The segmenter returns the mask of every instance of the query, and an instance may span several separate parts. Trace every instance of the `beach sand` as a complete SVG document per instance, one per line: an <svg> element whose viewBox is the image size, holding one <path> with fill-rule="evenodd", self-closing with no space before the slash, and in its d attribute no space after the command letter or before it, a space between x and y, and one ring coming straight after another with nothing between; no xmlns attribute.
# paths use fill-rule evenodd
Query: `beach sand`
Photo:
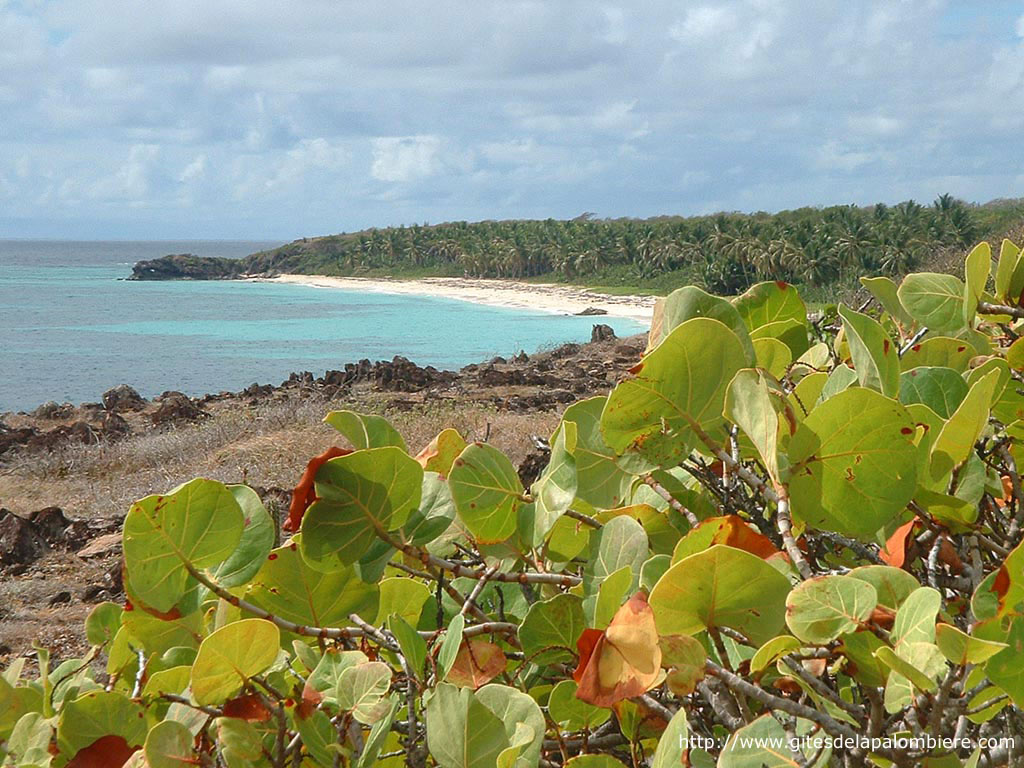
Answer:
<svg viewBox="0 0 1024 768"><path fill-rule="evenodd" d="M483 305L542 311L557 314L577 314L589 308L604 310L608 316L630 318L643 323L650 323L656 297L626 295L622 296L604 294L577 287L555 284L529 283L497 279L455 278L429 278L405 280L284 274L273 278L258 278L254 279L322 287L392 294L419 295L467 301Z"/></svg>

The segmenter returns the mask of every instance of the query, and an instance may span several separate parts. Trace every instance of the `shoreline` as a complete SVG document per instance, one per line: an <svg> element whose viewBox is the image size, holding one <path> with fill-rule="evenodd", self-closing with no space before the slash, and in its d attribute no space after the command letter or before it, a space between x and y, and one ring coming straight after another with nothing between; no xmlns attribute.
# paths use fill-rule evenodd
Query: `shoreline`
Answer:
<svg viewBox="0 0 1024 768"><path fill-rule="evenodd" d="M553 314L578 315L588 308L603 310L606 316L630 319L643 324L650 324L656 297L629 295L620 296L601 293L578 287L547 283L529 283L504 279L435 277L405 280L381 278L342 277L296 274L282 274L275 277L259 278L247 278L253 282L273 282L398 295L412 295L459 300L488 306L539 311Z"/></svg>

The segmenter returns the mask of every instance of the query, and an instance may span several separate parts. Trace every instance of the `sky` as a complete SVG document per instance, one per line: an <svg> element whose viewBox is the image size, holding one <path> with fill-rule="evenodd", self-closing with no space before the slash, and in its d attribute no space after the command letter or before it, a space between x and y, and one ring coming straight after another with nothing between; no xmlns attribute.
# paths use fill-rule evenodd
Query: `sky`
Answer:
<svg viewBox="0 0 1024 768"><path fill-rule="evenodd" d="M377 226L478 219L650 216L916 199L927 203L945 191L971 202L1024 195L1024 0L723 0L718 2L563 0L173 0L0 0L0 237L95 239L167 238L292 239Z"/></svg>

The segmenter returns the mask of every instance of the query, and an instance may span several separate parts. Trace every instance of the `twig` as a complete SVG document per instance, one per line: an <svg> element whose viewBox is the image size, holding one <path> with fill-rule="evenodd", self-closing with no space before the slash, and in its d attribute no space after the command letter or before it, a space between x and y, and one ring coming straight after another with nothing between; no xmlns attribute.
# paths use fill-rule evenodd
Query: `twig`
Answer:
<svg viewBox="0 0 1024 768"><path fill-rule="evenodd" d="M643 476L642 481L650 487L674 509L685 517L692 527L698 526L700 522L696 515L680 502L663 486L655 480L650 474Z"/></svg>

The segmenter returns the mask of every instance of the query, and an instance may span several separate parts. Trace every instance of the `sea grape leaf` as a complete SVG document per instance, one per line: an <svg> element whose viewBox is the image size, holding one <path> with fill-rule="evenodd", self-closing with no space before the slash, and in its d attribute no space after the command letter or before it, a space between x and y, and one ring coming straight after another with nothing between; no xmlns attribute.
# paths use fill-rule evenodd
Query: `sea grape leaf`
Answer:
<svg viewBox="0 0 1024 768"><path fill-rule="evenodd" d="M635 572L627 565L618 569L600 581L596 595L588 596L584 603L584 613L590 625L597 629L604 629L608 624L634 586L633 582L637 581Z"/></svg>
<svg viewBox="0 0 1024 768"><path fill-rule="evenodd" d="M970 326L976 313L979 301L983 294L991 271L991 248L988 242L982 241L969 252L965 260L965 286L963 302L963 321L965 325Z"/></svg>
<svg viewBox="0 0 1024 768"><path fill-rule="evenodd" d="M917 483L917 449L912 441L916 430L909 414L902 405L872 390L859 387L844 391L817 406L798 428L789 445L790 480L789 487L794 517L812 526L853 536L869 538L901 512L913 496Z"/></svg>
<svg viewBox="0 0 1024 768"><path fill-rule="evenodd" d="M872 585L876 590L878 603L893 610L897 609L920 585L915 577L901 568L888 565L870 565L856 568L850 571L847 576L865 581Z"/></svg>
<svg viewBox="0 0 1024 768"><path fill-rule="evenodd" d="M380 598L376 618L371 622L375 626L381 626L391 615L397 615L410 624L415 626L418 622L423 606L431 598L431 593L428 587L419 581L405 577L386 578L379 582Z"/></svg>
<svg viewBox="0 0 1024 768"><path fill-rule="evenodd" d="M930 587L920 587L909 595L897 611L895 622L890 634L890 642L898 650L903 643L934 643L936 621L942 602L941 593Z"/></svg>
<svg viewBox="0 0 1024 768"><path fill-rule="evenodd" d="M703 645L695 637L683 635L668 635L659 637L659 646L662 652L661 666L669 670L666 680L669 689L678 696L686 696L693 692L700 681L704 678L707 655Z"/></svg>
<svg viewBox="0 0 1024 768"><path fill-rule="evenodd" d="M441 768L494 768L500 753L509 746L503 722L467 689L443 683L435 690L426 705L426 715L427 741L431 755Z"/></svg>
<svg viewBox="0 0 1024 768"><path fill-rule="evenodd" d="M802 750L799 761L787 746L791 737L779 722L770 714L765 714L733 733L724 747L717 763L717 768L806 768L820 768L828 764L831 753L830 749L823 750L819 756L811 743ZM807 732L811 723L798 720L798 732Z"/></svg>
<svg viewBox="0 0 1024 768"><path fill-rule="evenodd" d="M296 550L295 545L287 545L272 551L252 581L247 597L253 603L277 616L299 624L317 627L347 625L350 613L357 613L364 617L376 616L380 592L378 585L365 583L357 577L353 568L344 566L328 572L312 569Z"/></svg>
<svg viewBox="0 0 1024 768"><path fill-rule="evenodd" d="M802 582L786 598L786 623L795 636L804 642L812 644L827 644L843 635L854 631L869 618L877 603L876 589L868 582L843 576L828 575L815 578Z"/></svg>
<svg viewBox="0 0 1024 768"><path fill-rule="evenodd" d="M940 623L935 626L935 642L947 660L956 665L977 664L982 664L1005 648L1010 647L1005 643L990 641L969 635L953 625Z"/></svg>
<svg viewBox="0 0 1024 768"><path fill-rule="evenodd" d="M517 762L518 766L536 766L539 762L546 723L543 713L534 699L527 694L508 686L491 683L480 688L475 695L475 699L481 703L504 724L506 736L512 744L519 743L521 747L521 757ZM524 743L517 732L517 725L525 725L530 729L530 740Z"/></svg>
<svg viewBox="0 0 1024 768"><path fill-rule="evenodd" d="M370 661L350 667L343 672L338 681L336 697L338 705L341 709L351 713L357 721L366 725L372 725L385 716L391 704L384 699L389 689L392 675L390 667L386 664L378 661Z"/></svg>
<svg viewBox="0 0 1024 768"><path fill-rule="evenodd" d="M467 528L480 543L499 543L515 533L519 507L523 502L524 490L515 468L506 456L493 446L483 443L473 443L468 446L455 461L449 476L449 485L459 517Z"/></svg>
<svg viewBox="0 0 1024 768"><path fill-rule="evenodd" d="M950 368L934 366L922 366L902 372L899 381L899 401L906 405L920 403L927 406L943 419L948 419L964 399L968 391L968 384L958 372Z"/></svg>
<svg viewBox="0 0 1024 768"><path fill-rule="evenodd" d="M575 656L576 640L586 627L582 600L576 595L564 593L531 605L519 628L518 636L527 659L538 665L570 660Z"/></svg>
<svg viewBox="0 0 1024 768"><path fill-rule="evenodd" d="M965 285L960 279L948 274L926 273L914 273L905 277L898 290L898 295L902 304L915 321L935 332L957 331L964 327L964 305Z"/></svg>
<svg viewBox="0 0 1024 768"><path fill-rule="evenodd" d="M129 747L141 747L146 739L147 727L142 707L120 692L90 691L65 704L59 715L57 727L57 741L62 754L73 755L102 738L108 736L121 737Z"/></svg>
<svg viewBox="0 0 1024 768"><path fill-rule="evenodd" d="M781 379L792 364L793 358L792 352L786 344L773 337L757 338L753 343L757 367L764 370L777 379Z"/></svg>
<svg viewBox="0 0 1024 768"><path fill-rule="evenodd" d="M650 603L655 615L659 633L663 635L693 635L711 626L725 626L741 632L753 642L759 644L775 636L784 623L786 595L790 592L789 580L781 573L756 555L726 545L715 545L704 551L686 557L671 567L651 591Z"/></svg>
<svg viewBox="0 0 1024 768"><path fill-rule="evenodd" d="M780 658L800 648L802 643L791 635L779 635L762 644L750 659L750 672L755 675L765 670Z"/></svg>
<svg viewBox="0 0 1024 768"><path fill-rule="evenodd" d="M648 352L655 347L677 327L688 320L698 317L707 317L720 321L735 333L746 352L748 364L753 364L755 359L755 351L750 339L748 330L740 313L731 302L724 298L712 295L695 286L686 286L676 290L657 302L655 316L652 320L648 344Z"/></svg>
<svg viewBox="0 0 1024 768"><path fill-rule="evenodd" d="M989 680L1003 690L1010 698L1016 707L1024 707L1024 664L1020 664L1024 650L1024 620L1018 617L1011 622L1009 632L1006 638L1007 647L989 659L985 667L985 673Z"/></svg>
<svg viewBox="0 0 1024 768"><path fill-rule="evenodd" d="M633 592L638 585L640 570L648 555L649 546L647 536L640 524L630 517L623 516L614 518L606 523L602 528L591 535L589 555L583 574L583 587L584 603L596 603L601 583L613 573L624 567L628 567L633 574L627 592Z"/></svg>
<svg viewBox="0 0 1024 768"><path fill-rule="evenodd" d="M827 401L836 395L850 388L859 385L857 374L852 368L845 364L839 364L829 373L826 381L821 389L818 399L819 403Z"/></svg>
<svg viewBox="0 0 1024 768"><path fill-rule="evenodd" d="M673 715L664 732L661 736L651 762L651 768L676 768L687 763L684 759L688 752L686 746L688 735L687 713L683 707Z"/></svg>
<svg viewBox="0 0 1024 768"><path fill-rule="evenodd" d="M576 695L578 687L573 679L559 681L554 687L549 695L548 708L551 719L563 729L569 731L576 731L585 728L593 729L607 721L611 715L611 709L596 707L579 699Z"/></svg>
<svg viewBox="0 0 1024 768"><path fill-rule="evenodd" d="M765 560L782 557L782 553L775 546L770 539L752 528L745 520L737 515L728 515L705 519L685 535L676 546L672 556L673 565L688 556L703 551L716 544L722 544L749 552Z"/></svg>
<svg viewBox="0 0 1024 768"><path fill-rule="evenodd" d="M726 394L724 415L744 432L756 448L771 478L779 482L778 447L779 417L772 400L767 379L762 372L752 369L744 369L737 372L730 383Z"/></svg>
<svg viewBox="0 0 1024 768"><path fill-rule="evenodd" d="M843 325L853 361L860 385L879 391L888 397L896 397L900 388L900 364L897 348L881 325L874 319L840 304L837 312L843 320Z"/></svg>
<svg viewBox="0 0 1024 768"><path fill-rule="evenodd" d="M644 593L638 592L619 608L604 632L600 633L593 645L581 641L578 645L580 660L573 677L578 685L577 698L598 707L610 707L619 702L642 694L654 686L660 677L662 656L653 612Z"/></svg>
<svg viewBox="0 0 1024 768"><path fill-rule="evenodd" d="M423 477L420 506L411 512L402 529L402 533L406 542L419 546L430 545L436 542L442 546L449 538L457 535L457 531L452 524L457 516L449 485L441 474L431 471L425 471Z"/></svg>
<svg viewBox="0 0 1024 768"><path fill-rule="evenodd" d="M902 372L919 367L946 367L962 373L967 371L970 361L976 354L975 350L964 340L941 336L929 338L913 346L903 354L900 360Z"/></svg>
<svg viewBox="0 0 1024 768"><path fill-rule="evenodd" d="M197 762L193 747L194 738L190 730L182 723L171 720L165 720L156 724L148 733L144 747L145 758L149 768L176 768Z"/></svg>
<svg viewBox="0 0 1024 768"><path fill-rule="evenodd" d="M190 578L185 567L186 561L199 570L216 566L229 557L235 549L243 533L244 515L234 495L224 484L215 481L199 478L179 486L166 495L151 495L133 504L125 520L123 540L126 576L130 591L156 611L170 611L184 594Z"/></svg>
<svg viewBox="0 0 1024 768"><path fill-rule="evenodd" d="M406 452L406 445L403 438L385 418L377 415L363 414L348 410L331 411L323 420L347 438L355 450L394 446Z"/></svg>
<svg viewBox="0 0 1024 768"><path fill-rule="evenodd" d="M901 328L907 329L914 325L913 318L908 314L899 299L897 285L890 277L882 276L878 277L860 277L860 284L872 294L882 307Z"/></svg>
<svg viewBox="0 0 1024 768"><path fill-rule="evenodd" d="M687 456L695 443L694 424L707 432L716 431L723 421L722 412L726 389L736 372L746 365L745 353L736 335L719 321L707 318L694 318L675 328L661 344L632 369L634 376L618 384L610 395L601 418L601 431L609 447L619 455L632 452L655 465L663 467L676 466Z"/></svg>
<svg viewBox="0 0 1024 768"><path fill-rule="evenodd" d="M284 531L295 532L300 529L302 520L307 510L317 499L315 484L316 476L322 466L329 460L349 454L353 451L335 446L330 446L325 451L309 460L298 483L293 490L287 519L282 526Z"/></svg>
<svg viewBox="0 0 1024 768"><path fill-rule="evenodd" d="M446 428L439 433L416 457L426 472L435 472L446 478L455 460L468 444L457 430L450 428Z"/></svg>
<svg viewBox="0 0 1024 768"><path fill-rule="evenodd" d="M946 662L937 646L931 643L920 642L904 644L897 652L887 646L883 646L874 651L874 656L891 669L886 684L883 700L886 711L894 714L909 705L915 697L915 690L933 692L937 690L937 681L947 670Z"/></svg>
<svg viewBox="0 0 1024 768"><path fill-rule="evenodd" d="M742 295L733 299L733 303L749 330L753 330L771 323L794 320L802 324L806 322L807 313L806 308L795 287L780 281L767 281L753 285Z"/></svg>
<svg viewBox="0 0 1024 768"><path fill-rule="evenodd" d="M461 613L457 613L450 621L441 641L437 654L438 679L443 680L448 674L454 664L459 650L462 644L465 625L465 616Z"/></svg>
<svg viewBox="0 0 1024 768"><path fill-rule="evenodd" d="M534 517L532 542L535 547L543 541L559 517L567 511L575 498L577 487L576 461L574 455L576 448L576 423L564 420L555 431L550 441L551 451L548 463L531 489L536 504Z"/></svg>
<svg viewBox="0 0 1024 768"><path fill-rule="evenodd" d="M875 656L875 652L886 644L870 630L860 630L843 636L842 643L840 650L852 663L850 674L860 683L876 688L884 686L890 672L889 668Z"/></svg>
<svg viewBox="0 0 1024 768"><path fill-rule="evenodd" d="M216 583L227 588L240 586L246 583L254 576L273 547L275 540L275 525L257 493L246 485L229 485L228 488L235 498L244 515L244 528L236 549L224 562L210 570L210 574Z"/></svg>
<svg viewBox="0 0 1024 768"><path fill-rule="evenodd" d="M572 423L576 425L576 440L574 452L577 482L576 496L580 500L597 508L607 509L619 507L626 501L633 476L618 466L616 453L606 444L600 428L601 415L607 402L607 395L582 400L568 407L563 415L563 422Z"/></svg>
<svg viewBox="0 0 1024 768"><path fill-rule="evenodd" d="M787 346L793 358L799 357L807 351L809 346L806 322L795 319L788 319L766 324L751 330L750 335L753 343L767 339L775 340Z"/></svg>
<svg viewBox="0 0 1024 768"><path fill-rule="evenodd" d="M120 627L123 610L121 606L112 602L107 601L97 604L90 612L85 623L86 638L90 644L100 646L105 645L112 641Z"/></svg>
<svg viewBox="0 0 1024 768"><path fill-rule="evenodd" d="M1021 267L1020 249L1011 241L1004 238L1001 244L995 279L995 295L998 300L1013 303L1018 303L1020 293L1014 294L1011 290L1011 282L1015 275L1022 274L1018 281L1024 288L1024 271Z"/></svg>
<svg viewBox="0 0 1024 768"><path fill-rule="evenodd" d="M966 460L977 440L986 426L994 393L1000 377L998 371L994 370L974 383L956 410L943 426L931 448L931 480L940 481L957 465Z"/></svg>
<svg viewBox="0 0 1024 768"><path fill-rule="evenodd" d="M385 535L402 526L421 500L423 468L399 447L389 446L358 451L326 462L316 473L316 501L310 506L302 520L300 549L304 559L314 568L332 570L342 565L351 565L362 557L379 535Z"/></svg>
<svg viewBox="0 0 1024 768"><path fill-rule="evenodd" d="M446 676L446 681L461 687L477 689L488 683L496 677L504 672L507 666L507 658L499 645L480 638L463 639L451 668Z"/></svg>
<svg viewBox="0 0 1024 768"><path fill-rule="evenodd" d="M280 645L280 631L276 625L264 619L244 619L224 626L212 633L203 640L192 668L191 691L197 703L205 705L219 704L233 696L246 685L252 677L263 672L276 660Z"/></svg>

